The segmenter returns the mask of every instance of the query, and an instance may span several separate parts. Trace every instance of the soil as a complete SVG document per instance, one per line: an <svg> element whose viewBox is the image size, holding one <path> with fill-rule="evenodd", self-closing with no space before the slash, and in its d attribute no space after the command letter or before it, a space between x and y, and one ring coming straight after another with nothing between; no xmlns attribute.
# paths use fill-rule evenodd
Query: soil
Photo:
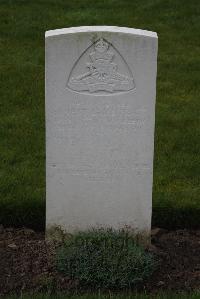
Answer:
<svg viewBox="0 0 200 299"><path fill-rule="evenodd" d="M30 229L23 228L19 229L9 228L4 228L0 225L0 295L5 295L10 293L39 292L67 291L72 291L78 289L78 282L63 276L56 271L54 259L56 246L59 246L59 242L55 242L45 241L44 233L34 231ZM156 257L159 262L157 269L150 280L142 286L142 291L155 292L162 290L169 291L185 291L200 290L200 231L184 230L168 231L157 228L152 229L152 245L148 248Z"/></svg>

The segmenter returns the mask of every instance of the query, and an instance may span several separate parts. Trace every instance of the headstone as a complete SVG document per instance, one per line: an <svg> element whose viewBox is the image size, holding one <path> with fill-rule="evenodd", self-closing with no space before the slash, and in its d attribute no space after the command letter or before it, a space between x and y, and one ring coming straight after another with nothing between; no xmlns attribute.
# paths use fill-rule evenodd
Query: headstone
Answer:
<svg viewBox="0 0 200 299"><path fill-rule="evenodd" d="M58 226L69 232L97 227L101 227L118 229L126 227L138 232L149 233L151 226L153 163L155 103L156 91L157 47L157 34L149 31L127 28L104 26L92 26L61 29L46 32L46 222L47 228Z"/></svg>

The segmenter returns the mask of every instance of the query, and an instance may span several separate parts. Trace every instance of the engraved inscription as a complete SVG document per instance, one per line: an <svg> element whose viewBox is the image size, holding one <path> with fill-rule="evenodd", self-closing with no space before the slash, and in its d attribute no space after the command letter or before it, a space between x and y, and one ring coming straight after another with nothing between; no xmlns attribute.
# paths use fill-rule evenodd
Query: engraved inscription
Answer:
<svg viewBox="0 0 200 299"><path fill-rule="evenodd" d="M71 89L80 92L96 93L103 92L106 94L118 92L123 92L131 90L135 88L135 83L131 72L128 66L123 58L119 53L110 43L105 40L101 38L97 41L80 57L71 71L67 85Z"/></svg>
<svg viewBox="0 0 200 299"><path fill-rule="evenodd" d="M130 135L130 130L135 133L139 130L144 130L146 127L146 108L135 109L133 112L126 103L118 103L114 102L113 104L109 103L110 104L105 103L104 105L100 102L93 103L90 107L86 106L84 102L77 102L76 99L73 103L68 103L62 119L53 117L56 123L55 130L51 131L51 135L48 137L52 136L57 139L67 139L69 145L69 138L73 140L72 144L77 142L76 137L77 135L81 137L79 126L83 129L87 130L87 134L83 139L92 138L95 140L101 136L105 136L102 138L106 138L105 130L110 133L112 129L112 137L117 140L120 134Z"/></svg>
<svg viewBox="0 0 200 299"><path fill-rule="evenodd" d="M59 163L50 163L50 167L56 168L56 172L59 173L64 173L71 176L75 178L80 178L91 181L104 181L108 180L121 179L124 175L135 176L143 176L147 175L151 172L151 168L149 164L145 163L133 163L131 164L129 160L129 165L120 165L119 161L115 161L116 163L112 167L100 168L101 167L96 168L88 166L74 167L68 167L64 164L60 165Z"/></svg>

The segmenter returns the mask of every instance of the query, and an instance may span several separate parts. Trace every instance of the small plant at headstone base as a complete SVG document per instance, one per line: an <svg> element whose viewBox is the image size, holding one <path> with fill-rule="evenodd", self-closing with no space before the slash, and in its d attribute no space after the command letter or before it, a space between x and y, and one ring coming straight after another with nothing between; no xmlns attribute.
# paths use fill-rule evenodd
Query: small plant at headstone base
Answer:
<svg viewBox="0 0 200 299"><path fill-rule="evenodd" d="M136 288L149 278L155 269L156 265L153 255L148 252L135 240L134 236L125 230L117 231L110 229L94 229L86 232L79 232L73 235L68 236L59 249L56 256L57 260L57 268L66 276L73 280L79 280L79 288L104 289L125 289Z"/></svg>

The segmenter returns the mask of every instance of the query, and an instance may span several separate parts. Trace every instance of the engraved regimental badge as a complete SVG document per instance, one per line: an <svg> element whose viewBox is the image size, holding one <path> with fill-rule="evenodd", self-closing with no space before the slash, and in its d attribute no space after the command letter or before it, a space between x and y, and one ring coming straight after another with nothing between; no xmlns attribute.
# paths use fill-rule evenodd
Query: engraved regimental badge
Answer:
<svg viewBox="0 0 200 299"><path fill-rule="evenodd" d="M77 61L72 69L67 83L67 87L74 91L85 93L109 94L113 93L124 92L131 90L135 88L135 84L132 73L124 59L118 51L108 42L102 38L97 41L85 51Z"/></svg>

